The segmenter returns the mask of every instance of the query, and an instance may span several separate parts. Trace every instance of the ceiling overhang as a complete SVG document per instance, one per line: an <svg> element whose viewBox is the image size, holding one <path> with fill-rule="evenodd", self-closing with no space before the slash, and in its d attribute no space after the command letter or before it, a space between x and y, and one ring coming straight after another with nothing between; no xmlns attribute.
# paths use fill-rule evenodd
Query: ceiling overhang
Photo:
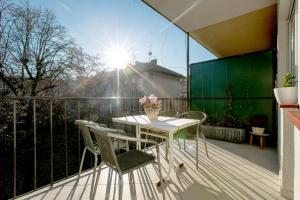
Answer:
<svg viewBox="0 0 300 200"><path fill-rule="evenodd" d="M143 0L149 5L186 32L187 32L196 40L218 57L225 57L244 54L274 48L276 47L277 7L277 0L271 0L213 0Z"/></svg>

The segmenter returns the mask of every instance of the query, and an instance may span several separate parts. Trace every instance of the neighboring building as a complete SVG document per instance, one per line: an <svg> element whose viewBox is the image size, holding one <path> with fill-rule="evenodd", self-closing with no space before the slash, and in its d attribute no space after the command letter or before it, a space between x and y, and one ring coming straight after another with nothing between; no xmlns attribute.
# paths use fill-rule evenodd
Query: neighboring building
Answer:
<svg viewBox="0 0 300 200"><path fill-rule="evenodd" d="M181 78L180 81L180 89L181 93L180 97L185 98L187 97L187 78L185 77L183 78Z"/></svg>
<svg viewBox="0 0 300 200"><path fill-rule="evenodd" d="M54 89L53 96L82 96L113 97L117 96L124 97L141 97L139 96L154 94L160 98L175 98L186 97L186 78L182 75L157 64L157 60L156 59L146 63L136 61L135 65L131 65L121 70L107 71L103 71L91 77L78 77L74 80L63 81L58 88Z"/></svg>
<svg viewBox="0 0 300 200"><path fill-rule="evenodd" d="M153 94L161 98L177 98L182 97L182 85L185 79L183 75L163 67L157 64L157 60L155 59L147 63L139 62L138 61L133 65L128 67L120 72L120 78L123 82L120 85L120 93L124 96L132 96L137 95L139 96Z"/></svg>

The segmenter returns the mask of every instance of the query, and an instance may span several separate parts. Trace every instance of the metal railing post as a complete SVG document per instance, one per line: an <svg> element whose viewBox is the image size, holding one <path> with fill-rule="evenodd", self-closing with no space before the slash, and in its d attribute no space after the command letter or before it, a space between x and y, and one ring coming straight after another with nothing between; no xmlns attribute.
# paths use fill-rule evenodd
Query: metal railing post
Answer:
<svg viewBox="0 0 300 200"><path fill-rule="evenodd" d="M79 159L78 164L78 168L79 168L81 160L81 151L80 136L80 129L78 126L78 157ZM77 119L80 119L80 100L77 100Z"/></svg>
<svg viewBox="0 0 300 200"><path fill-rule="evenodd" d="M51 161L50 166L51 169L50 170L51 176L50 174L51 182L51 188L53 185L53 102L54 101L50 100L50 160L51 158L50 163Z"/></svg>
<svg viewBox="0 0 300 200"><path fill-rule="evenodd" d="M16 172L17 165L16 158L16 144L17 146L16 141L16 100L14 100L13 103L13 160L14 164L13 175L13 197L15 200L16 194L16 175L17 177Z"/></svg>
<svg viewBox="0 0 300 200"><path fill-rule="evenodd" d="M64 126L65 142L65 168L66 176L68 176L68 144L67 129L67 100L65 100L64 103L64 117L65 121Z"/></svg>
<svg viewBox="0 0 300 200"><path fill-rule="evenodd" d="M99 117L99 119L98 117L100 124L101 122L101 99L99 99L99 115L98 113Z"/></svg>
<svg viewBox="0 0 300 200"><path fill-rule="evenodd" d="M33 129L34 133L34 190L36 190L37 186L37 163L36 159L37 157L36 142L37 142L36 139L36 100L33 100L33 119L34 125Z"/></svg>
<svg viewBox="0 0 300 200"><path fill-rule="evenodd" d="M111 99L109 99L109 110L107 122L108 122L109 128L111 126L110 119L112 115L112 110Z"/></svg>

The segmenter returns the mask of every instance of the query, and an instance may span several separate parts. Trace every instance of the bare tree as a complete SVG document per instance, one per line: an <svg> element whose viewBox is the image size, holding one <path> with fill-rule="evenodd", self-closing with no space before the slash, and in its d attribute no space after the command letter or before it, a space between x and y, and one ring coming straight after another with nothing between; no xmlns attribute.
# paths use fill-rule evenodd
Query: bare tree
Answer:
<svg viewBox="0 0 300 200"><path fill-rule="evenodd" d="M9 4L4 0L0 0L0 24L1 28L0 39L0 78L9 88L14 96L40 96L46 94L46 92L55 87L59 81L67 77L75 77L76 73L82 66L79 65L78 56L79 50L74 41L66 32L65 28L58 24L53 13L49 10L35 9L28 7L22 7Z"/></svg>
<svg viewBox="0 0 300 200"><path fill-rule="evenodd" d="M88 77L93 76L100 72L104 70L104 65L101 61L101 59L100 55L97 55L93 56L88 54L84 52L82 48L77 48L75 53L77 57L76 61L76 65L79 66L81 66L81 68L77 68L80 70L80 76Z"/></svg>

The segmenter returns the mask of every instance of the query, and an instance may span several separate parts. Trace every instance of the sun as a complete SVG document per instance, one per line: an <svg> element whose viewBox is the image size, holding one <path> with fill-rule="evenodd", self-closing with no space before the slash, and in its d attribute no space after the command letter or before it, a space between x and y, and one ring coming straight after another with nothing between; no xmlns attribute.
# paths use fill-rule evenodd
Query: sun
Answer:
<svg viewBox="0 0 300 200"><path fill-rule="evenodd" d="M126 67L129 63L130 61L130 57L128 48L121 46L115 45L117 46L113 46L107 49L104 54L105 57L104 58L106 64L113 69L122 69Z"/></svg>

